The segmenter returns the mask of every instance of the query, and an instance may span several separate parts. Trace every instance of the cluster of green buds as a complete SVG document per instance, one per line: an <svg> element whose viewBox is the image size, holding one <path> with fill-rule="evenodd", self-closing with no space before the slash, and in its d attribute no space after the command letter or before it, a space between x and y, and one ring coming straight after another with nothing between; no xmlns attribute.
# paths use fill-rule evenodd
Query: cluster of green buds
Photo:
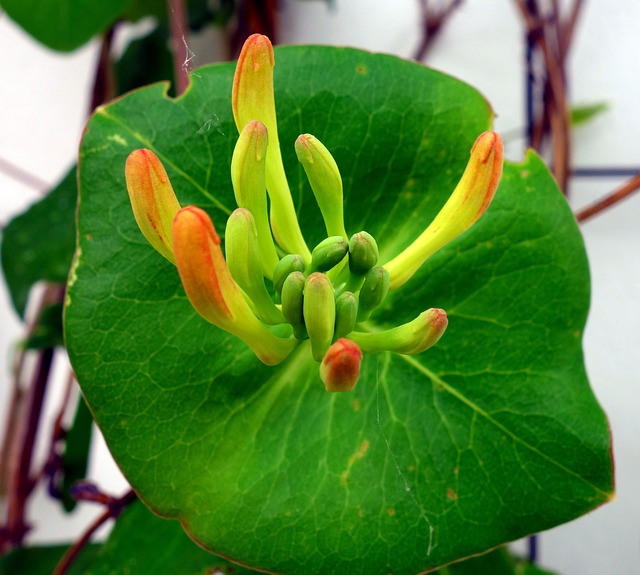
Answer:
<svg viewBox="0 0 640 575"><path fill-rule="evenodd" d="M419 354L435 344L447 328L447 315L442 309L429 308L412 321L385 331L375 330L367 319L391 291L409 280L429 256L469 228L485 211L497 188L502 170L503 154L501 138L493 131L479 135L461 180L435 219L415 241L391 260L380 265L377 241L366 230L349 235L344 224L342 183L338 167L328 149L312 135L303 134L295 141L295 150L307 176L324 221L327 237L311 251L303 238L285 174L278 140L273 83L274 53L269 39L255 34L246 41L238 61L233 86L232 107L239 134L231 162L232 185L238 207L227 220L224 247L207 212L195 206L181 207L161 161L152 151L143 148L130 153L125 166L126 181L135 219L151 246L176 266L189 301L205 320L243 340L267 366L283 362L298 345L307 345L313 358L320 363L319 374L328 391L351 391L358 381L363 352L391 351L401 354Z"/></svg>

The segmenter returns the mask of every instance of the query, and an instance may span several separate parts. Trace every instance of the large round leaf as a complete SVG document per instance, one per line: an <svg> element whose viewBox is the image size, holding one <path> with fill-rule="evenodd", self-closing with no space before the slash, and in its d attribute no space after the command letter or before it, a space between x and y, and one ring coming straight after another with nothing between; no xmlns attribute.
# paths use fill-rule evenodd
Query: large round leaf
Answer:
<svg viewBox="0 0 640 575"><path fill-rule="evenodd" d="M69 284L66 318L67 342L82 389L118 463L140 496L159 514L179 519L193 537L216 553L263 570L291 575L322 574L415 574L576 517L612 498L612 479L609 436L605 418L589 388L582 361L581 339L589 298L587 261L577 226L542 161L530 153L522 164L508 165L492 206L471 230L431 258L410 282L392 294L371 321L381 328L408 320L431 306L448 311L450 326L436 348L418 356L366 355L355 393L327 394L305 344L277 368L263 366L242 342L204 322L188 304L175 269L148 245L135 225L124 183L124 159L136 147L152 148L164 162L182 204L196 204L208 210L220 232L234 204L228 165L237 134L231 116L232 64L198 69L188 92L176 101L166 98L163 84L146 88L98 110L89 124L81 149L78 252ZM474 138L489 126L493 112L479 94L461 82L407 61L348 49L297 47L276 50L276 97L285 164L303 230L310 246L323 238L323 223L292 148L298 133L312 132L331 149L344 176L347 230L369 230L377 238L385 262L422 231L451 192L467 161Z"/></svg>

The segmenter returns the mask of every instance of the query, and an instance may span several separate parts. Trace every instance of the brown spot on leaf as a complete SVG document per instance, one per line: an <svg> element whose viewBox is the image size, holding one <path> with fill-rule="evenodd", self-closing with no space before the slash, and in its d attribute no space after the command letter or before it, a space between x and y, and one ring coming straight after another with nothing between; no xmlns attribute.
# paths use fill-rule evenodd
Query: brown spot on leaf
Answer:
<svg viewBox="0 0 640 575"><path fill-rule="evenodd" d="M457 499L457 495L456 493L452 488L448 488L447 493L447 497L448 497L453 500Z"/></svg>

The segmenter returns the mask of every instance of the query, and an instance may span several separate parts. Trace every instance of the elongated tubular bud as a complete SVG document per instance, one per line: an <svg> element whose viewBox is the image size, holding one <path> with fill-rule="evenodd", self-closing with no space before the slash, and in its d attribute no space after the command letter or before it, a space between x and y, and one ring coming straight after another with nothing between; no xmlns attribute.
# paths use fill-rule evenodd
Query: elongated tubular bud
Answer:
<svg viewBox="0 0 640 575"><path fill-rule="evenodd" d="M384 351L389 351L401 354L410 355L418 354L433 346L440 338L446 329L448 322L446 314L442 309L432 308L420 314L415 320L389 330L378 332L362 332L354 331L349 334L349 338L358 344L363 351L373 353Z"/></svg>
<svg viewBox="0 0 640 575"><path fill-rule="evenodd" d="M359 276L363 276L377 264L379 254L377 243L373 237L364 230L353 235L349 241L349 268L352 273Z"/></svg>
<svg viewBox="0 0 640 575"><path fill-rule="evenodd" d="M305 327L303 311L304 291L305 283L306 279L303 273L299 271L293 271L284 279L281 298L282 302L282 312L287 322L291 323L296 339L302 340L307 338L307 333Z"/></svg>
<svg viewBox="0 0 640 575"><path fill-rule="evenodd" d="M230 273L242 290L250 299L256 314L261 321L273 325L285 322L283 315L272 300L265 285L260 258L260 252L258 244L258 235L252 213L244 208L238 208L232 213L227 222L225 233L226 260Z"/></svg>
<svg viewBox="0 0 640 575"><path fill-rule="evenodd" d="M135 219L142 233L150 244L162 255L171 262L175 264L172 239L172 222L180 206L164 167L156 155L148 149L139 149L134 151L128 156L125 167L125 179Z"/></svg>
<svg viewBox="0 0 640 575"><path fill-rule="evenodd" d="M295 148L297 156L304 169L323 217L328 236L337 236L348 237L344 226L343 201L343 187L339 169L333 157L327 148L316 138L310 134L301 134L295 142Z"/></svg>
<svg viewBox="0 0 640 575"><path fill-rule="evenodd" d="M255 119L265 125L269 135L269 142L266 158L266 183L271 203L271 222L273 233L279 245L288 253L300 253L306 262L310 261L310 252L305 242L300 229L283 165L278 136L273 82L274 54L270 40L265 36L253 33L245 42L237 63L232 92L232 109L237 128L240 133L246 124Z"/></svg>
<svg viewBox="0 0 640 575"><path fill-rule="evenodd" d="M348 251L348 242L341 236L332 236L320 242L313 250L311 263L309 271L317 271L324 272L333 268L343 260Z"/></svg>
<svg viewBox="0 0 640 575"><path fill-rule="evenodd" d="M484 132L477 139L471 151L471 156L466 168L456 188L436 217L422 234L400 254L383 266L389 270L392 289L398 288L411 278L415 273L431 255L468 229L486 210L492 199L498 186L502 172L503 160L503 145L500 136L494 132Z"/></svg>
<svg viewBox="0 0 640 575"><path fill-rule="evenodd" d="M355 326L357 320L358 306L358 300L352 292L346 291L336 297L336 316L334 333L333 337L334 341L351 333Z"/></svg>
<svg viewBox="0 0 640 575"><path fill-rule="evenodd" d="M320 376L328 392L348 392L353 390L359 378L362 358L362 352L356 343L347 339L341 338L331 345L324 357L320 366Z"/></svg>
<svg viewBox="0 0 640 575"><path fill-rule="evenodd" d="M272 278L274 289L278 295L281 295L284 282L290 273L295 271L304 272L305 270L305 266L304 259L299 254L287 254L277 264L273 272L273 278Z"/></svg>
<svg viewBox="0 0 640 575"><path fill-rule="evenodd" d="M265 168L268 140L266 127L258 121L250 121L243 129L237 141L232 158L231 167L231 175L236 201L239 207L249 209L253 215L257 232L258 244L261 256L263 275L270 279L274 269L278 262L278 257L271 232L268 215Z"/></svg>
<svg viewBox="0 0 640 575"><path fill-rule="evenodd" d="M384 268L380 266L376 266L369 271L365 276L365 280L359 293L358 304L358 321L365 321L374 309L379 306L386 296L389 290L389 272Z"/></svg>
<svg viewBox="0 0 640 575"><path fill-rule="evenodd" d="M268 365L275 365L285 359L298 343L292 338L281 338L274 335L256 317L245 300L240 289L230 274L220 246L220 239L207 213L194 206L189 206L177 212L172 228L174 251L178 271L186 293L191 303L201 316L218 327L242 339L256 354L261 361Z"/></svg>
<svg viewBox="0 0 640 575"><path fill-rule="evenodd" d="M321 361L332 342L335 324L335 299L333 285L327 276L323 273L315 272L307 277L304 290L303 312L305 325L311 343L312 355L316 361Z"/></svg>

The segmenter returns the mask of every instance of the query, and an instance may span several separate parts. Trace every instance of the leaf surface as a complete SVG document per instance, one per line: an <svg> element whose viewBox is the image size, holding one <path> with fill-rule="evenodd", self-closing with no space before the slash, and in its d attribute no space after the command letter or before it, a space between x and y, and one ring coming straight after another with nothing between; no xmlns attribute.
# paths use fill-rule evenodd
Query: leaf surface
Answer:
<svg viewBox="0 0 640 575"><path fill-rule="evenodd" d="M13 305L19 315L23 318L30 289L37 282L43 280L62 284L66 282L73 255L75 242L75 213L77 196L76 167L74 166L57 186L46 196L10 222L3 231L2 237L1 254L2 267Z"/></svg>
<svg viewBox="0 0 640 575"><path fill-rule="evenodd" d="M8 15L29 34L49 48L60 51L72 51L89 41L93 36L106 30L108 26L114 22L131 0L1 0L0 3Z"/></svg>
<svg viewBox="0 0 640 575"><path fill-rule="evenodd" d="M530 153L521 164L508 164L491 208L472 229L432 257L409 283L392 293L372 318L372 326L383 328L410 320L429 307L442 307L450 315L449 329L435 348L419 356L365 355L358 387L350 394L326 394L306 344L275 369L262 365L240 341L204 322L188 303L174 267L148 245L135 224L124 184L124 161L133 148L148 147L164 162L181 204L196 204L209 212L220 233L234 204L228 165L237 134L231 113L232 64L198 69L185 96L169 100L162 84L139 90L99 110L90 122L81 148L79 243L66 306L66 339L84 393L118 463L138 494L159 514L180 519L193 537L217 554L269 572L288 574L410 575L430 569L575 518L613 497L610 442L606 420L587 383L580 344L589 301L589 278L584 246L573 217L542 161ZM281 147L301 226L310 247L323 239L323 222L292 146L299 133L313 133L332 151L344 179L346 225L349 233L365 229L377 239L383 262L394 256L425 228L457 184L476 136L490 126L492 112L485 100L466 84L413 63L350 49L294 47L276 50L276 93Z"/></svg>

